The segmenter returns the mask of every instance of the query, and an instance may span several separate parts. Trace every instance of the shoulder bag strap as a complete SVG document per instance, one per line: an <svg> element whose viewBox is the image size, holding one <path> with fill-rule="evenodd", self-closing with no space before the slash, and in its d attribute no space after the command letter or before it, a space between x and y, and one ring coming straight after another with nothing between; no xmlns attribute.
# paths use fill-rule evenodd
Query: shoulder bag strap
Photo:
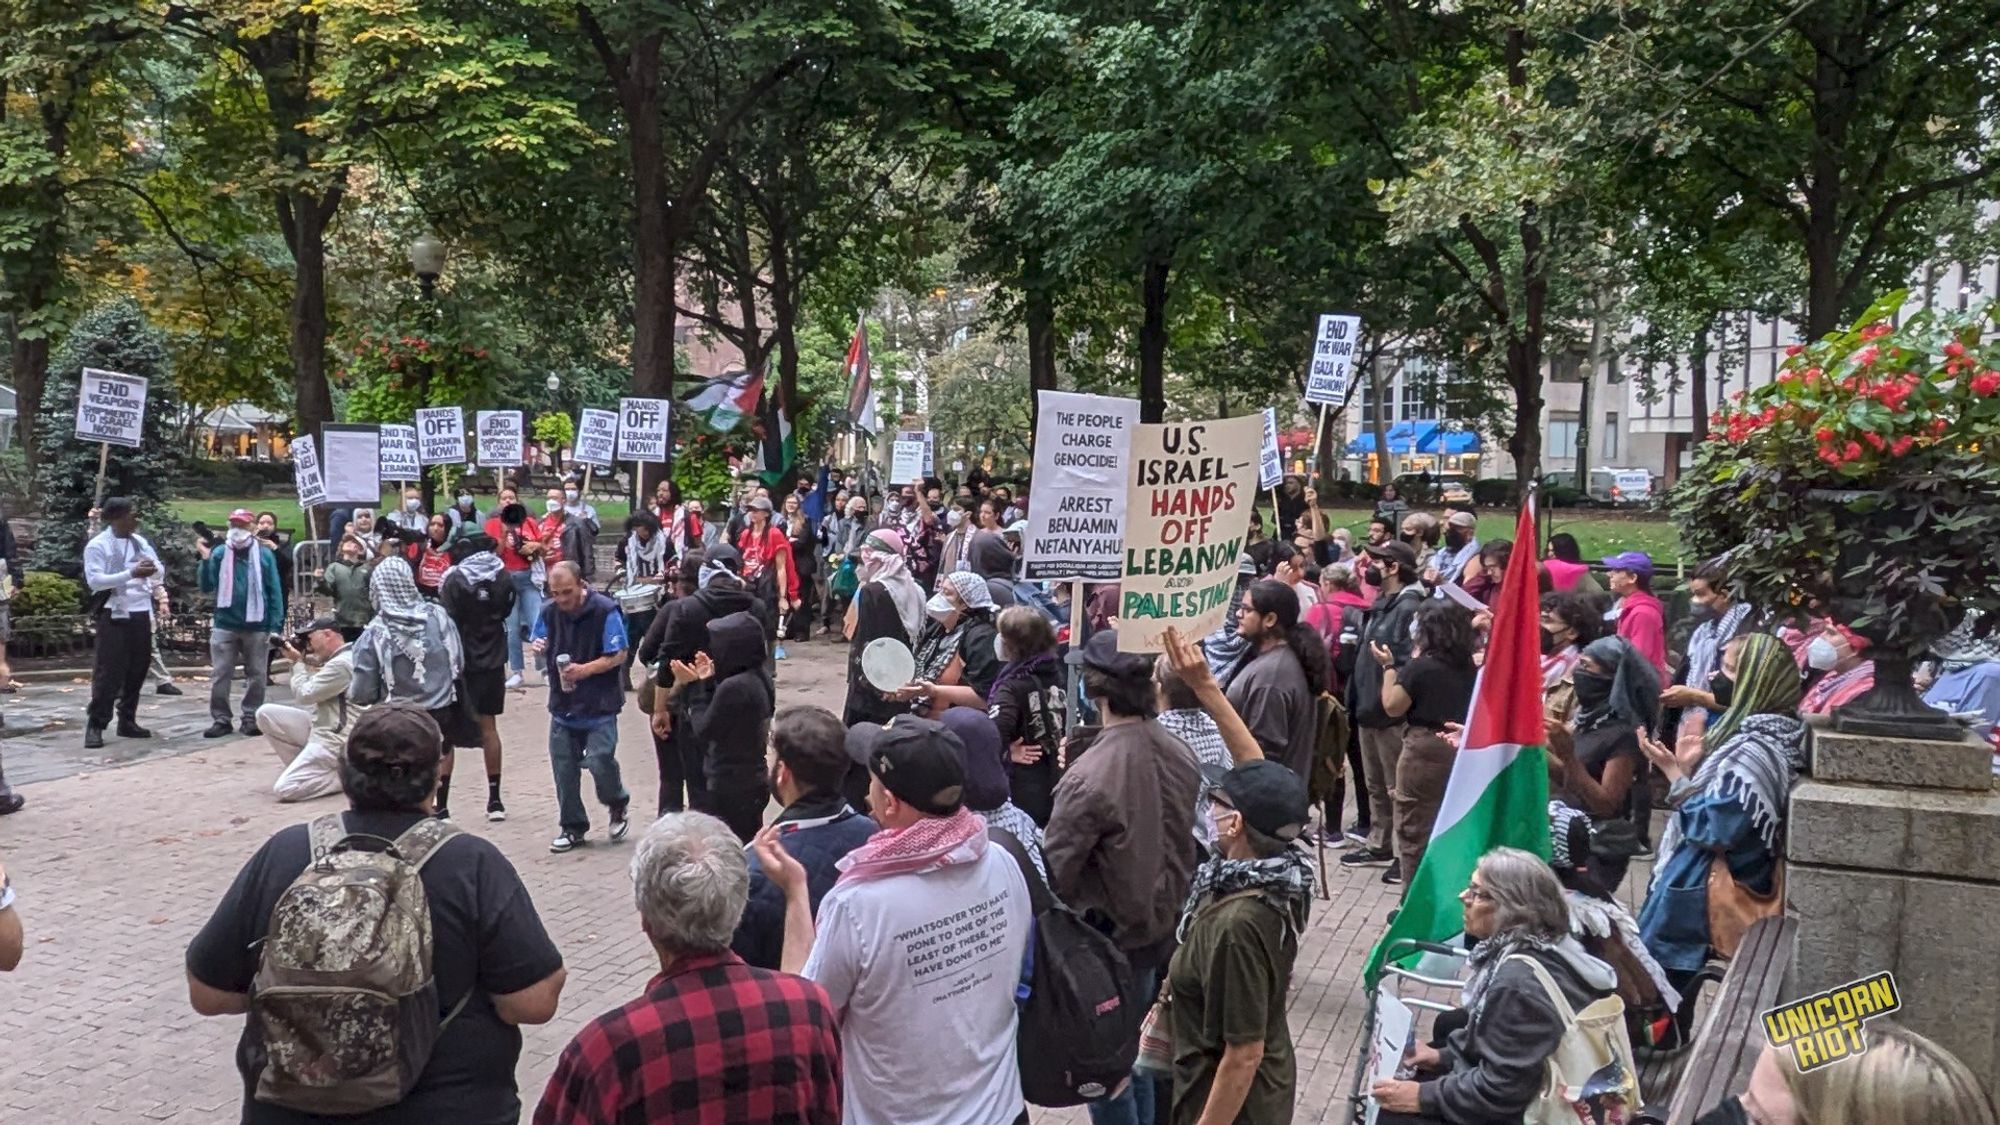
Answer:
<svg viewBox="0 0 2000 1125"><path fill-rule="evenodd" d="M419 872L445 842L461 834L461 830L449 822L426 816L399 836L394 842L398 854Z"/></svg>
<svg viewBox="0 0 2000 1125"><path fill-rule="evenodd" d="M989 827L988 832L989 841L999 846L1013 858L1019 867L1028 887L1032 914L1038 917L1054 904L1054 897L1034 865L1025 844L1012 833L998 827Z"/></svg>
<svg viewBox="0 0 2000 1125"><path fill-rule="evenodd" d="M330 855L338 844L348 835L344 825L344 814L335 812L314 818L309 825L309 849L308 868Z"/></svg>
<svg viewBox="0 0 2000 1125"><path fill-rule="evenodd" d="M1563 991L1548 972L1545 966L1536 958L1523 954L1513 954L1505 960L1522 962L1530 968L1545 991L1550 1001L1564 1021L1566 1028L1574 1025L1576 1017L1575 1013Z"/></svg>

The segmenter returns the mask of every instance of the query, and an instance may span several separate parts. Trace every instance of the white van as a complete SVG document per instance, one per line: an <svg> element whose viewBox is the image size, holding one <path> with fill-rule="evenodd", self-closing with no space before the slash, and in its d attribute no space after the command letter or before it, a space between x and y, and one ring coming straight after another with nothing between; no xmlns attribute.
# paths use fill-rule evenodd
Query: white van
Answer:
<svg viewBox="0 0 2000 1125"><path fill-rule="evenodd" d="M1591 471L1588 495L1593 501L1610 506L1642 506L1653 502L1654 482L1651 472L1642 468L1619 468L1599 467Z"/></svg>

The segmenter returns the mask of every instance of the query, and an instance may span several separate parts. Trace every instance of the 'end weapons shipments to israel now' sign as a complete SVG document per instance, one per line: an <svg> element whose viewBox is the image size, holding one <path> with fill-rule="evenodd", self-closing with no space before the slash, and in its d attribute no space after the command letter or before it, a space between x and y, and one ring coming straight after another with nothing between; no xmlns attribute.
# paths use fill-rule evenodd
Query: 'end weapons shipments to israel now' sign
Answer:
<svg viewBox="0 0 2000 1125"><path fill-rule="evenodd" d="M1192 640L1202 638L1222 626L1236 585L1238 556L1242 552L1257 491L1263 424L1261 414L1241 418L1139 425L1132 437L1119 614L1119 649L1128 652L1160 652L1164 632L1170 625Z"/></svg>

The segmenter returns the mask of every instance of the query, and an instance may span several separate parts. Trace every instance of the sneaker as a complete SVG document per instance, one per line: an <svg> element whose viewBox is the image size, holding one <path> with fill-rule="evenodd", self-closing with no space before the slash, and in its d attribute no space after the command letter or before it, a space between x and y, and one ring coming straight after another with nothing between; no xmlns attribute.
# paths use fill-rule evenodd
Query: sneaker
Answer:
<svg viewBox="0 0 2000 1125"><path fill-rule="evenodd" d="M614 842L623 840L629 832L630 824L628 817L628 810L629 802L620 804L610 812L609 838Z"/></svg>
<svg viewBox="0 0 2000 1125"><path fill-rule="evenodd" d="M1370 832L1366 826L1358 826L1345 832L1342 837L1349 845L1357 847L1368 847Z"/></svg>
<svg viewBox="0 0 2000 1125"><path fill-rule="evenodd" d="M777 644L774 650L774 660L787 660L787 653L783 644Z"/></svg>
<svg viewBox="0 0 2000 1125"><path fill-rule="evenodd" d="M523 687L523 678L521 673L515 672L510 675L505 682L504 687L509 690Z"/></svg>
<svg viewBox="0 0 2000 1125"><path fill-rule="evenodd" d="M0 797L0 815L8 815L19 811L26 803L25 798L19 795L11 793L4 797Z"/></svg>
<svg viewBox="0 0 2000 1125"><path fill-rule="evenodd" d="M550 842L550 852L555 853L564 853L584 845L585 841L584 835L580 833L561 832Z"/></svg>
<svg viewBox="0 0 2000 1125"><path fill-rule="evenodd" d="M261 736L261 729L253 718L246 718L241 722L240 729L241 733L247 736Z"/></svg>
<svg viewBox="0 0 2000 1125"><path fill-rule="evenodd" d="M121 721L116 728L116 733L119 737L141 739L152 738L152 732L131 721Z"/></svg>
<svg viewBox="0 0 2000 1125"><path fill-rule="evenodd" d="M235 731L235 727L226 720L218 720L203 732L203 737L207 739L215 739L229 736Z"/></svg>
<svg viewBox="0 0 2000 1125"><path fill-rule="evenodd" d="M1404 881L1401 875L1399 866L1392 865L1384 870L1380 881L1387 885L1401 885Z"/></svg>
<svg viewBox="0 0 2000 1125"><path fill-rule="evenodd" d="M489 800L486 810L487 821L494 822L506 821L507 816L504 804L497 798Z"/></svg>
<svg viewBox="0 0 2000 1125"><path fill-rule="evenodd" d="M1395 857L1386 849L1367 847L1361 847L1347 853L1340 858L1340 866L1354 868L1381 865L1391 863Z"/></svg>
<svg viewBox="0 0 2000 1125"><path fill-rule="evenodd" d="M180 696L184 695L184 691L175 684L169 681L160 683L156 688L156 694L164 696Z"/></svg>

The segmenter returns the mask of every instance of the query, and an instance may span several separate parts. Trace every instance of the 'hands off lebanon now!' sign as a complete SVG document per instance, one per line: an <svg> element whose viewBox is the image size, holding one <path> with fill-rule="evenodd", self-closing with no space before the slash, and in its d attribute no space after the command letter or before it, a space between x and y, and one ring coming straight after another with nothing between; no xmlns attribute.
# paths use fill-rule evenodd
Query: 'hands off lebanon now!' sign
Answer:
<svg viewBox="0 0 2000 1125"><path fill-rule="evenodd" d="M1222 626L1236 584L1238 555L1242 552L1257 488L1264 419L1255 414L1231 419L1138 425L1132 437L1118 631L1121 652L1160 652L1165 628L1176 627L1190 639L1202 638Z"/></svg>

